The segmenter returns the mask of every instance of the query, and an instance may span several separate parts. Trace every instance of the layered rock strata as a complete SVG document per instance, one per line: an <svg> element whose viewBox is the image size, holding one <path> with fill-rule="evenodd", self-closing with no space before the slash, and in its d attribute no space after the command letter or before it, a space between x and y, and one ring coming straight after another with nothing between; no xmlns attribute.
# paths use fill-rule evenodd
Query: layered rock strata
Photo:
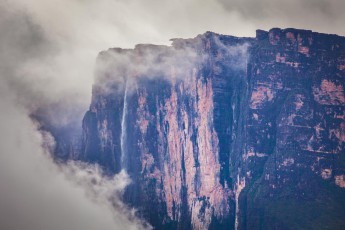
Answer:
<svg viewBox="0 0 345 230"><path fill-rule="evenodd" d="M193 39L172 39L172 46L138 45L133 49L111 49L100 53L97 64L96 79L93 89L91 105L83 120L82 150L73 158L100 164L110 175L126 169L133 181L125 193L126 202L139 210L139 214L158 229L291 229L312 227L319 228L345 227L345 199L345 38L303 30L274 28L268 32L258 30L256 38L240 38L208 32ZM320 218L315 218L316 213L320 214Z"/></svg>

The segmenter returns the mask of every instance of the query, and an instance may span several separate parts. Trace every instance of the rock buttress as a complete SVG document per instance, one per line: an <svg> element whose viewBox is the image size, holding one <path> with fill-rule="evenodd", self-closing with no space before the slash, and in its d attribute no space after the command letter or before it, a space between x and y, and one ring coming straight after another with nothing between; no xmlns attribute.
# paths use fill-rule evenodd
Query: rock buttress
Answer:
<svg viewBox="0 0 345 230"><path fill-rule="evenodd" d="M304 30L288 29L283 30L275 28L268 32L258 30L256 38L238 38L208 32L193 39L173 39L172 46L137 45L133 50L113 49L101 53L98 62L96 82L94 86L92 104L83 121L83 146L80 158L86 161L100 163L111 175L124 169L129 173L133 181L125 193L126 202L139 210L139 214L158 229L258 229L339 228L344 227L345 203L345 100L344 96L345 58L345 39L335 35L326 35Z"/></svg>

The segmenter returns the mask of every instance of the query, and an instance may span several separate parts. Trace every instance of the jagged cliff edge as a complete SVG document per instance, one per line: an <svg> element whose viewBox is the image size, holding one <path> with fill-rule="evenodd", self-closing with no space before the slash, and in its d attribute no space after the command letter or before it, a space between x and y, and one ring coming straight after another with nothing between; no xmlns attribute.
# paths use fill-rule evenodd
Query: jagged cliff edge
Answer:
<svg viewBox="0 0 345 230"><path fill-rule="evenodd" d="M100 164L111 175L125 169L134 181L128 188L124 198L129 205L138 208L139 214L158 229L293 229L307 227L344 227L345 202L345 99L344 95L345 79L345 37L322 34L304 30L273 28L269 32L258 30L256 38L241 38L209 32L192 39L172 39L172 46L138 45L133 49L114 48L100 53L98 58L91 105L83 120L83 136L80 150L64 154L70 158ZM319 212L324 213L317 219L312 217Z"/></svg>

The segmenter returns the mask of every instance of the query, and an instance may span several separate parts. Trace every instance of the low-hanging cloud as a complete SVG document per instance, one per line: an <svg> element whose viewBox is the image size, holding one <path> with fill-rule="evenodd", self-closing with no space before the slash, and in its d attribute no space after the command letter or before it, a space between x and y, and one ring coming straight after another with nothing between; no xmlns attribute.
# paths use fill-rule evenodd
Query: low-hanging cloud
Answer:
<svg viewBox="0 0 345 230"><path fill-rule="evenodd" d="M99 87L101 87L103 92L110 90L110 94L114 90L111 86L111 83L119 85L125 85L131 92L134 88L137 81L143 78L148 79L153 79L158 78L168 80L166 81L188 78L191 74L193 68L195 68L206 60L207 54L198 52L196 48L186 46L182 48L178 48L170 46L139 45L132 49L128 49L124 50L120 49L111 49L100 54L98 60L96 67L96 75L95 84Z"/></svg>
<svg viewBox="0 0 345 230"><path fill-rule="evenodd" d="M45 229L54 230L85 229L89 230L100 229L150 229L149 225L135 217L135 212L124 205L121 200L121 195L125 187L130 181L126 174L121 173L113 178L105 177L98 167L73 163L57 166L46 151L54 148L54 139L48 132L38 132L38 126L30 119L30 115L39 109L56 120L54 124L64 126L74 122L73 114L77 117L83 107L82 99L87 100L82 87L69 87L69 77L73 76L73 68L67 70L67 63L72 58L66 58L66 51L60 51L62 47L50 39L44 28L34 22L31 16L24 10L9 7L10 3L0 2L0 27L1 31L0 40L0 105L1 109L0 130L0 225L0 229L33 230ZM79 63L77 69L84 65Z"/></svg>
<svg viewBox="0 0 345 230"><path fill-rule="evenodd" d="M249 60L249 54L248 50L250 46L249 42L245 42L241 44L233 45L228 45L223 43L218 37L214 37L214 41L217 46L219 50L219 52L223 53L224 56L225 54L225 59L229 62L228 65L232 68L236 70L244 70L247 68L247 64Z"/></svg>
<svg viewBox="0 0 345 230"><path fill-rule="evenodd" d="M95 79L94 90L99 90L104 94L114 95L119 90L119 94L124 94L123 89L129 90L130 93L136 90L141 79L150 80L157 79L169 82L183 81L188 82L189 78L193 76L193 70L197 70L208 64L211 60L215 59L213 51L206 48L208 42L212 43L231 69L237 71L243 71L246 69L249 57L249 52L250 42L239 42L236 45L234 41L227 41L227 37L215 33L207 39L207 35L200 35L193 39L172 39L173 43L172 46L145 44L139 44L133 49L112 48L106 51L101 52L97 61Z"/></svg>
<svg viewBox="0 0 345 230"><path fill-rule="evenodd" d="M52 120L58 125L62 124L69 125L80 121L89 104L91 88L94 81L93 75L95 62L98 52L114 46L118 47L131 48L138 43L169 44L169 39L176 37L193 37L206 31L214 31L218 33L240 36L255 36L255 29L269 29L273 27L294 27L310 29L322 32L345 34L343 25L344 15L341 11L344 7L344 2L335 0L327 1L322 0L280 1L264 0L260 1L246 0L242 1L234 0L225 1L221 0L206 0L201 3L197 0L176 1L136 0L122 1L102 0L98 1L60 0L45 1L41 0L16 0L10 1L4 0L0 3L1 17L1 57L6 60L2 64L1 68L15 68L15 77L11 76L11 80L14 90L21 91L22 98L26 105L34 108L43 108L47 116L58 115Z"/></svg>
<svg viewBox="0 0 345 230"><path fill-rule="evenodd" d="M113 178L107 178L103 176L101 171L95 166L79 165L75 163L58 166L54 164L48 153L44 152L42 146L43 140L35 125L29 118L25 109L17 106L15 96L8 90L7 85L1 84L0 89L0 106L2 110L0 126L1 133L0 154L0 229L33 230L47 229L52 230L87 229L91 230L98 229L145 229L143 222L136 219L133 212L126 207L119 199L124 188L130 182L128 177L122 173ZM45 136L45 142L48 146L53 144L53 140Z"/></svg>
<svg viewBox="0 0 345 230"><path fill-rule="evenodd" d="M99 51L114 47L132 48L136 43L151 43L168 45L171 37L193 37L206 31L211 31L239 36L254 36L256 28L267 29L274 27L294 27L310 29L322 32L345 34L343 9L344 2L336 0L326 1L322 0L282 1L265 0L261 1L247 0L242 1L234 0L225 1L221 0L188 0L184 1L130 0L123 1L103 0L96 1L64 0L0 0L0 131L0 229L47 229L51 230L76 229L140 229L145 227L118 198L129 179L122 173L115 178L104 178L97 168L72 163L64 166L56 166L41 145L46 144L45 149L53 148L54 140L48 133L40 133L29 116L38 111L54 126L80 128L83 114L89 106L95 61ZM247 47L242 45L238 54L244 57ZM188 53L193 60L193 52ZM167 58L166 63L173 62Z"/></svg>

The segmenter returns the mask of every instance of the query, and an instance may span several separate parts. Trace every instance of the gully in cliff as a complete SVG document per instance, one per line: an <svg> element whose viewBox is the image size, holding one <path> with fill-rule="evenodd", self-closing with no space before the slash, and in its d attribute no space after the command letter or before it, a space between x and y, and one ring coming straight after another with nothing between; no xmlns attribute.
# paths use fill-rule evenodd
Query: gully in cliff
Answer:
<svg viewBox="0 0 345 230"><path fill-rule="evenodd" d="M124 195L125 202L138 209L139 214L157 229L338 229L345 228L345 175L345 102L344 98L345 76L345 37L323 34L305 30L275 28L268 31L258 30L256 38L241 38L208 32L191 39L174 39L171 46L138 45L133 49L111 49L101 53L98 62L104 69L98 73L95 88L103 90L94 91L91 109L84 118L83 132L84 140L80 158L84 161L97 162L113 175L123 169L128 172L132 180ZM119 81L124 75L127 81ZM314 218L316 212L320 218Z"/></svg>

